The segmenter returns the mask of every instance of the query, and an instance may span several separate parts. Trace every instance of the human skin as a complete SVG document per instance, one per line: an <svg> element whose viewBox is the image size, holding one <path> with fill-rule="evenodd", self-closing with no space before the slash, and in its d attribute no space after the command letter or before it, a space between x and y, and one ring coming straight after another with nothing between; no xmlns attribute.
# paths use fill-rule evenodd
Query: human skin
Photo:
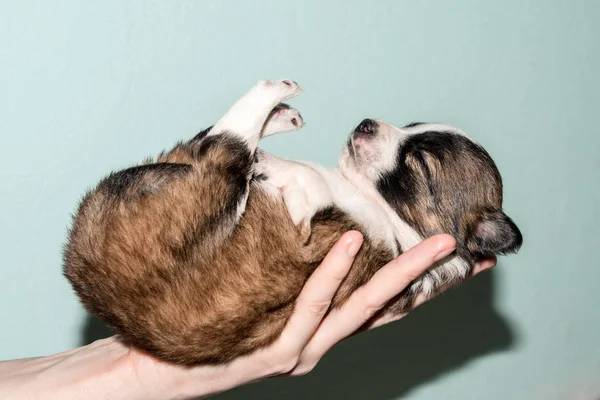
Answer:
<svg viewBox="0 0 600 400"><path fill-rule="evenodd" d="M298 298L295 310L280 337L272 345L224 365L187 367L166 363L122 343L115 337L100 340L86 346L49 356L0 362L0 399L42 399L181 400L208 396L252 382L280 375L297 376L310 372L326 352L337 343L358 332L383 325L401 317L376 316L377 312L436 261L450 254L455 249L455 241L450 235L435 235L420 243L380 269L369 282L357 290L341 308L327 312L333 295L348 272L363 240L360 232L350 231L342 236L307 282ZM495 266L496 259L485 259L476 265L473 275Z"/></svg>

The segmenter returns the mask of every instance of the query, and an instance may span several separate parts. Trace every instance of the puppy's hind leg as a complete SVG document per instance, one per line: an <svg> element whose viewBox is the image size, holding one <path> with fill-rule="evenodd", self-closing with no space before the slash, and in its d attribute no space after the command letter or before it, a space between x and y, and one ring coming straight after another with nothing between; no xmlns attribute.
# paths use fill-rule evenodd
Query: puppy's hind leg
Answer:
<svg viewBox="0 0 600 400"><path fill-rule="evenodd" d="M248 92L232 106L229 110L215 125L208 134L209 136L218 135L232 135L244 141L247 145L252 154L254 152L258 142L261 137L262 131L268 118L275 107L283 101L291 98L303 92L298 84L290 80L282 80L280 81L260 81Z"/></svg>
<svg viewBox="0 0 600 400"><path fill-rule="evenodd" d="M293 131L301 129L305 124L300 112L286 104L281 103L274 108L270 114L261 132L261 138L267 136L280 133Z"/></svg>
<svg viewBox="0 0 600 400"><path fill-rule="evenodd" d="M254 169L254 155L265 122L275 107L283 101L301 93L302 89L294 82L290 80L280 81L260 81L232 106L226 114L206 133L201 133L184 146L183 153L191 156L194 169L198 174L197 184L206 204L201 210L212 218L211 226L226 226L233 227L244 212L249 192L249 184L252 178ZM165 157L166 162L180 161L176 157L183 152L176 148ZM208 224L209 218L195 218L204 221Z"/></svg>

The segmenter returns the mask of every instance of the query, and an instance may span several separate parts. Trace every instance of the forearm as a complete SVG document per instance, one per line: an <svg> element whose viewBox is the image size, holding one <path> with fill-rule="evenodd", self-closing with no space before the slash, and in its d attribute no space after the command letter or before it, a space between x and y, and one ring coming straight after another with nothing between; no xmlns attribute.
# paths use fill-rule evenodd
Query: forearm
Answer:
<svg viewBox="0 0 600 400"><path fill-rule="evenodd" d="M239 358L226 365L187 367L162 362L142 352L129 348L114 338L105 339L86 346L53 356L0 362L0 399L7 400L55 399L166 400L187 400L214 394L261 379L283 374L295 376L309 372L331 347L364 326L366 321L393 297L402 292L414 278L421 275L438 257L454 248L454 239L446 235L437 235L422 242L385 266L342 307L330 313L326 313L329 304L349 270L363 238L356 233L346 233L338 242L309 279L297 300L295 311L280 337L271 346ZM390 321L376 319L373 327ZM492 267L496 262L492 260L486 268Z"/></svg>
<svg viewBox="0 0 600 400"><path fill-rule="evenodd" d="M251 365L236 362L228 366L203 367L190 369L162 362L135 350L131 350L113 337L98 341L93 344L51 356L0 362L0 400L33 400L42 399L75 400L84 399L105 400L185 400L217 393L254 380L270 370L268 363L261 363L263 357L255 356Z"/></svg>
<svg viewBox="0 0 600 400"><path fill-rule="evenodd" d="M144 399L148 397L136 378L135 373L128 356L129 350L112 338L87 346L51 356L10 361L0 363L0 399L46 399L50 398L65 399L79 399L83 398L106 399Z"/></svg>

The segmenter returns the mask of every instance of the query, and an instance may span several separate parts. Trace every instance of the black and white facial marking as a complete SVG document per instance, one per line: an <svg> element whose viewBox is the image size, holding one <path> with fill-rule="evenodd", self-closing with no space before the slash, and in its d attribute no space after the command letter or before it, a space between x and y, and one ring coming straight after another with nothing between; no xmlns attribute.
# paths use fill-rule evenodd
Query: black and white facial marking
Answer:
<svg viewBox="0 0 600 400"><path fill-rule="evenodd" d="M382 172L390 169L395 164L395 154L391 149L396 148L401 139L401 135L391 132L383 131L380 127L380 123L371 119L365 119L358 125L350 136L340 158L340 168L342 172L347 171L349 176L358 174L370 181L374 181Z"/></svg>
<svg viewBox="0 0 600 400"><path fill-rule="evenodd" d="M346 176L359 174L369 182L398 215L424 237L439 233L451 233L457 240L457 254L470 263L484 256L514 252L518 250L522 242L521 232L502 210L502 180L496 165L486 151L460 130L447 125L418 123L399 128L380 121L363 120L351 135L340 160L340 168Z"/></svg>

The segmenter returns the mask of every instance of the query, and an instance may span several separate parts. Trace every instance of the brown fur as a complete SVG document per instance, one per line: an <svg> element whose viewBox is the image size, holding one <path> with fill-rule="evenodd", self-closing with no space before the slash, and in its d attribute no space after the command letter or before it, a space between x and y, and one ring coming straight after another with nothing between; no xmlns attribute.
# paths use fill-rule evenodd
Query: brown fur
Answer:
<svg viewBox="0 0 600 400"><path fill-rule="evenodd" d="M237 182L232 182L231 170L241 167L232 153L250 157L225 138L206 144L207 138L202 144L194 143L179 146L158 158L157 162L129 170L130 179L113 174L85 197L76 216L65 253L65 274L88 309L102 318L119 333L124 341L168 361L185 364L221 363L269 344L278 337L293 310L295 300L307 279L344 231L361 228L335 207L322 210L313 218L311 239L303 245L284 205L262 191L258 185L252 185L243 217L236 225L224 209L235 209ZM372 242L367 238L349 275L334 299L333 307L341 305L355 289L367 281L376 270L392 258L391 251Z"/></svg>
<svg viewBox="0 0 600 400"><path fill-rule="evenodd" d="M167 361L188 365L223 363L266 346L278 337L293 311L296 299L307 279L343 233L352 229L365 231L348 215L334 206L321 210L311 219L309 239L293 224L284 203L263 191L259 183L252 179L254 157L244 143L227 134L206 136L206 130L187 143L180 144L154 161L109 175L84 197L73 222L64 254L65 264L64 272L87 309L107 322L125 342ZM472 148L450 160L443 157L445 145L432 148L417 143L401 156L398 168L385 182L406 179L401 185L380 185L379 190L393 208L425 237L435 233L450 232L457 236L457 252L472 263L482 255L501 253L509 247L500 242L508 236L497 235L508 217L501 212L502 190L500 177L490 159L473 160ZM333 299L332 308L339 307L393 257L393 250L366 236L365 241L348 275ZM395 298L383 312L408 312L416 295L408 290ZM242 216L238 217L239 202L247 196L247 202ZM520 234L510 245L512 249L520 246ZM453 282L441 280L439 289ZM420 155L413 151L422 147Z"/></svg>

